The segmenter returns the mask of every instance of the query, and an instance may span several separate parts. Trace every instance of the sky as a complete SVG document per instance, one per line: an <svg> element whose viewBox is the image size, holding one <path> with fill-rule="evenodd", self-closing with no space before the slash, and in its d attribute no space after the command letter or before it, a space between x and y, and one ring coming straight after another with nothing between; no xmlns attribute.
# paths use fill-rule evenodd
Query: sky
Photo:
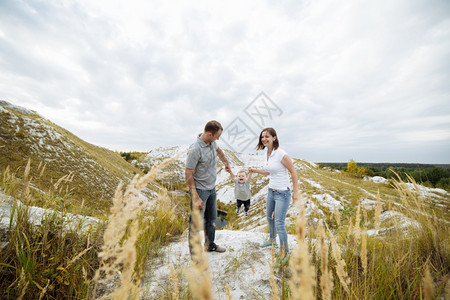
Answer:
<svg viewBox="0 0 450 300"><path fill-rule="evenodd" d="M155 148L191 144L209 120L217 120L225 127L218 146L241 152L254 153L259 134L264 127L275 127L282 148L292 157L318 162L346 162L351 159L362 162L450 163L450 0L312 1L233 1L64 0L28 1L1 0L0 5L0 99L32 110L90 143L118 151L148 151Z"/></svg>

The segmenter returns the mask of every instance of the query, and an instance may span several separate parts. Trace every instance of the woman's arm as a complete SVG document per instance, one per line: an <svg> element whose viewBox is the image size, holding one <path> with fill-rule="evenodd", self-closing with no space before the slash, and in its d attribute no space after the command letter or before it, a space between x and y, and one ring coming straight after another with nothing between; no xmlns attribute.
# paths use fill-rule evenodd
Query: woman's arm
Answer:
<svg viewBox="0 0 450 300"><path fill-rule="evenodd" d="M293 188L292 199L294 203L297 200L298 196L298 182L297 173L295 169L294 165L291 159L288 155L284 155L283 159L281 161L282 164L287 168L291 175L293 186Z"/></svg>
<svg viewBox="0 0 450 300"><path fill-rule="evenodd" d="M256 173L267 176L267 175L271 174L267 171L262 169L255 169L251 167L248 168L249 172L251 172Z"/></svg>

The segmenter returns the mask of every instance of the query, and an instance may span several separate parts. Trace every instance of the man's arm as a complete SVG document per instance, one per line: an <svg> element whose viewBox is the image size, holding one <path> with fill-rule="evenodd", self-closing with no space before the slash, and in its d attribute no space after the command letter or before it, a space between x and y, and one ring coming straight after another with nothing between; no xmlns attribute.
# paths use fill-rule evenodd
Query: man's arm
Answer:
<svg viewBox="0 0 450 300"><path fill-rule="evenodd" d="M217 152L218 156L225 166L225 171L230 172L231 170L230 164L229 163L224 153L221 148L217 147Z"/></svg>
<svg viewBox="0 0 450 300"><path fill-rule="evenodd" d="M199 209L203 209L203 202L201 198L199 196L197 192L193 175L195 171L194 169L185 168L185 174L186 182L191 193L192 201L193 201L193 205Z"/></svg>
<svg viewBox="0 0 450 300"><path fill-rule="evenodd" d="M235 177L235 175L232 171L231 168L229 172L229 173L232 180L234 181Z"/></svg>

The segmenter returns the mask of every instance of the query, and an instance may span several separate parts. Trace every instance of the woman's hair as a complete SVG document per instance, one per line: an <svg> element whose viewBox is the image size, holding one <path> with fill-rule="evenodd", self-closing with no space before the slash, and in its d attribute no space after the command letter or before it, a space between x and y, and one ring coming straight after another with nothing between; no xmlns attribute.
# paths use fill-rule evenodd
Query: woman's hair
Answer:
<svg viewBox="0 0 450 300"><path fill-rule="evenodd" d="M206 132L211 132L212 134L216 134L219 130L223 130L222 126L218 121L212 120L206 123L204 130Z"/></svg>
<svg viewBox="0 0 450 300"><path fill-rule="evenodd" d="M279 141L277 135L277 134L274 128L269 127L263 129L260 134L258 143L256 147L256 150L262 150L266 147L262 144L262 140L261 142L263 132L267 131L272 137L276 137L276 138L273 142L273 149L276 150L279 146Z"/></svg>

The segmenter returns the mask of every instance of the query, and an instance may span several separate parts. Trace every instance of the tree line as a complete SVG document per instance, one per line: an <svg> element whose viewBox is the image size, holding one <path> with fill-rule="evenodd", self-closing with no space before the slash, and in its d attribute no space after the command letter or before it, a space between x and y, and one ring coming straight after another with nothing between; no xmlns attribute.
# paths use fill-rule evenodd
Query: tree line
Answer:
<svg viewBox="0 0 450 300"><path fill-rule="evenodd" d="M348 163L319 163L319 166L324 167L328 167L346 172L349 174L359 177L368 176L380 176L389 179L393 178L397 180L399 175L403 181L409 181L409 177L413 178L418 183L427 187L441 188L450 191L450 165L446 164L429 164L407 163L356 163L352 158Z"/></svg>

